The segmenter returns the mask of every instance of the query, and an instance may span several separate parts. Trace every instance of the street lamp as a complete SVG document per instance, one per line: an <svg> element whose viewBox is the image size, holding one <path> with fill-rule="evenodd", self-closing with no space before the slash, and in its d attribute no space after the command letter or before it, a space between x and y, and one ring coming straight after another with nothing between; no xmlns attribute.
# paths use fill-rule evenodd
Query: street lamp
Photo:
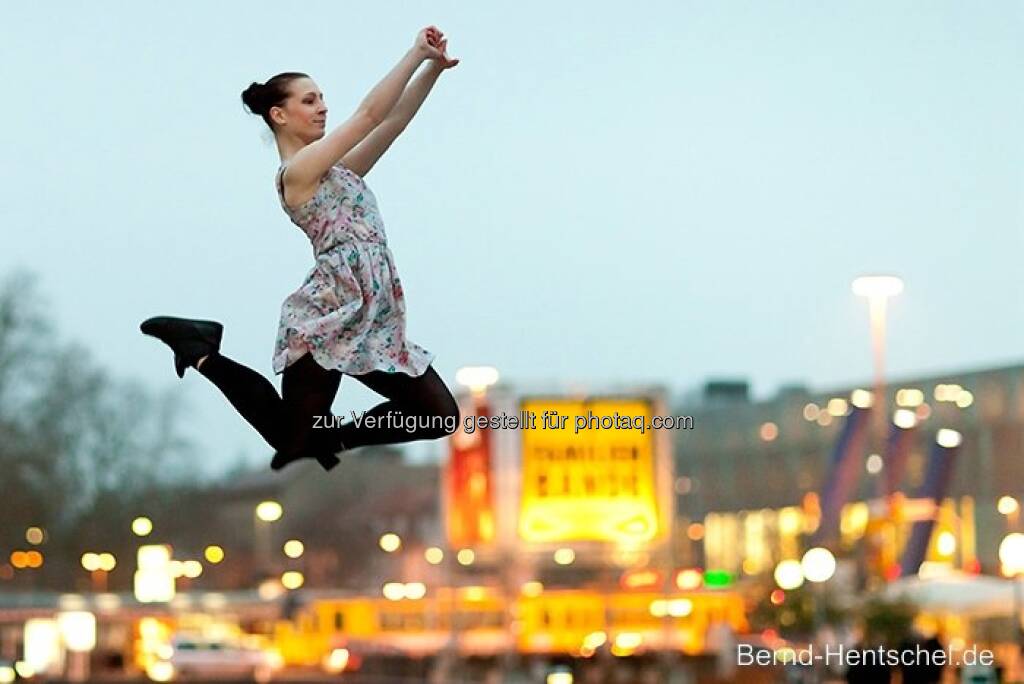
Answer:
<svg viewBox="0 0 1024 684"><path fill-rule="evenodd" d="M1021 624L1022 600L1020 583L1022 574L1024 574L1024 534L1018 533L1011 533L1006 536L1000 544L998 553L1001 564L1002 575L1009 577L1013 581L1014 613L1014 625L1019 650L1024 654L1024 628Z"/></svg>
<svg viewBox="0 0 1024 684"><path fill-rule="evenodd" d="M824 583L831 579L835 572L836 566L836 560L834 556L828 549L821 547L813 547L806 552L802 558L800 564L803 575L809 581L816 585L821 585L820 595L815 602L815 636L824 627L825 619L825 598Z"/></svg>
<svg viewBox="0 0 1024 684"><path fill-rule="evenodd" d="M485 393L488 387L497 383L499 376L498 370L491 366L467 366L457 370L455 378L458 383L468 388L475 396Z"/></svg>
<svg viewBox="0 0 1024 684"><path fill-rule="evenodd" d="M256 515L258 519L264 522L274 522L280 519L283 514L283 509L280 503L272 500L264 501L257 505L256 510Z"/></svg>
<svg viewBox="0 0 1024 684"><path fill-rule="evenodd" d="M854 279L851 286L854 294L868 299L870 327L874 369L873 408L876 415L872 416L870 435L875 449L886 433L886 421L888 413L885 374L887 307L888 299L902 293L904 285L901 278L891 275L866 275ZM894 504L892 498L886 498L886 528L891 530ZM897 419L897 426L901 420L906 421L906 417L901 417ZM892 538L894 534L888 533L884 538Z"/></svg>
<svg viewBox="0 0 1024 684"><path fill-rule="evenodd" d="M856 278L852 283L853 294L868 298L875 378L875 395L879 400L878 411L879 415L886 415L885 382L885 370L886 312L888 299L901 293L903 289L903 282L900 278L890 275L869 275Z"/></svg>
<svg viewBox="0 0 1024 684"><path fill-rule="evenodd" d="M271 563L271 532L269 524L280 520L283 515L283 508L279 502L272 500L266 500L261 502L256 506L254 514L254 529L256 537L257 555L263 571L268 571Z"/></svg>
<svg viewBox="0 0 1024 684"><path fill-rule="evenodd" d="M449 534L448 542L451 546L491 541L496 535L493 514L493 476L497 475L500 482L505 478L497 472L494 445L490 433L482 431L469 434L463 431L455 433L447 469L450 477L460 471L465 481L483 483L483 487L462 488L457 492L448 485L453 507L449 512L449 521L468 517L476 521L457 540ZM455 381L470 391L470 410L462 412L468 421L491 415L487 394L488 389L499 381L499 371L492 366L465 366L456 370ZM512 634L513 617L511 608L512 584L516 573L518 556L502 539L499 543L500 563L500 580L505 599L504 623L507 634ZM474 564L475 554L471 548L461 548L454 556L458 564L465 567ZM510 668L514 652L508 647L503 656L506 670ZM457 651L458 638L453 625L450 641L453 656ZM456 575L452 573L450 590L455 597ZM452 570L459 569L449 562L448 567ZM453 609L457 609L457 603L453 598Z"/></svg>
<svg viewBox="0 0 1024 684"><path fill-rule="evenodd" d="M137 536L142 537L148 536L153 531L153 523L148 517L137 517L132 522L131 528L133 533Z"/></svg>
<svg viewBox="0 0 1024 684"><path fill-rule="evenodd" d="M1006 517L1007 529L1017 529L1019 524L1020 508L1019 501L1015 498L1008 495L1001 496L997 503L997 509L999 513Z"/></svg>
<svg viewBox="0 0 1024 684"><path fill-rule="evenodd" d="M381 549L388 553L392 553L398 550L401 546L401 538L395 533L388 532L382 535L379 540L379 545Z"/></svg>

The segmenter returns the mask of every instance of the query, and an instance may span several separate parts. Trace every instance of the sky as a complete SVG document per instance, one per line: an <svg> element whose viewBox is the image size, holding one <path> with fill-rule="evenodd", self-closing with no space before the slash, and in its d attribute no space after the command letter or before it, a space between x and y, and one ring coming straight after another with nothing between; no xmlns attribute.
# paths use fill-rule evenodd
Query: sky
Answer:
<svg viewBox="0 0 1024 684"><path fill-rule="evenodd" d="M20 268L35 272L61 335L84 343L100 362L157 390L177 387L190 408L186 427L214 471L239 457L262 465L272 452L200 375L174 376L169 349L138 332L139 322L156 313L218 319L226 324L222 352L274 378L270 365L281 303L312 267L312 247L278 206L272 179L280 159L264 122L241 109L240 92L250 83L291 69L311 73L328 99L330 127L343 121L430 24L443 30L460 65L444 73L410 127L369 173L408 300L408 337L436 354L435 367L451 387L460 366L489 364L515 386L655 383L682 394L712 377L747 378L756 397L770 397L785 382L824 388L867 382L872 372L866 303L851 293L850 280L865 273L897 273L906 287L889 308L887 373L894 378L1024 362L1024 87L1024 4L1017 2L663 2L303 3L301 14L276 2L158 3L8 3L0 21L0 55L6 99L0 136L0 277ZM334 412L360 411L382 399L351 378L344 378ZM419 443L412 453L430 457L437 444Z"/></svg>

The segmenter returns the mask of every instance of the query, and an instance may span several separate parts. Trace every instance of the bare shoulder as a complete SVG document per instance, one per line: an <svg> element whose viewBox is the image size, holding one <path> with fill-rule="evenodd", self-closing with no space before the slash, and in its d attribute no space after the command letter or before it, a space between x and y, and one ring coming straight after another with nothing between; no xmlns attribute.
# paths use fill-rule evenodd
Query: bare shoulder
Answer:
<svg viewBox="0 0 1024 684"><path fill-rule="evenodd" d="M290 209L297 209L311 200L318 192L320 187L330 174L330 169L318 179L314 185L303 184L301 187L288 173L290 166L286 163L281 166L276 175L276 184L283 203ZM293 173L292 176L298 175Z"/></svg>

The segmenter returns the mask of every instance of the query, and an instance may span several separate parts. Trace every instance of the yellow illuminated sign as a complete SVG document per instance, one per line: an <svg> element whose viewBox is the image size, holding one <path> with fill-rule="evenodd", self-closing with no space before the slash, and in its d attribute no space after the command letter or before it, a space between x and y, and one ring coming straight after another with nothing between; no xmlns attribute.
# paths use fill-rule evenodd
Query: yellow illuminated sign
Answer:
<svg viewBox="0 0 1024 684"><path fill-rule="evenodd" d="M522 479L519 524L519 537L532 542L606 541L611 542L646 542L660 535L655 468L655 435L650 426L652 411L650 401L626 398L589 400L523 399L520 410L531 418L528 428L521 431Z"/></svg>

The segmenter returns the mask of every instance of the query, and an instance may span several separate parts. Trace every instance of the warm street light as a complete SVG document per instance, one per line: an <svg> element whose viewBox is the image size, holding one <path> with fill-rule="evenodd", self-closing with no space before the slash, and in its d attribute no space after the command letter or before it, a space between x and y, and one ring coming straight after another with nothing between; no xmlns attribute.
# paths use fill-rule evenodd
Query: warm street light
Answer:
<svg viewBox="0 0 1024 684"><path fill-rule="evenodd" d="M1004 576L1011 578L1013 585L1013 605L1014 625L1018 646L1024 651L1024 628L1021 623L1022 604L1024 600L1021 587L1021 576L1024 572L1024 534L1012 533L1006 536L1000 544L998 554L1001 564L1001 571Z"/></svg>
<svg viewBox="0 0 1024 684"><path fill-rule="evenodd" d="M42 554L35 550L24 551L20 550L16 550L10 554L10 566L16 569L32 569L41 567L44 560Z"/></svg>
<svg viewBox="0 0 1024 684"><path fill-rule="evenodd" d="M214 545L209 545L204 551L204 555L207 561L213 564L219 563L223 560L225 555L223 550L220 546Z"/></svg>
<svg viewBox="0 0 1024 684"><path fill-rule="evenodd" d="M382 590L382 594L387 600L398 601L405 597L405 584L398 582L388 582L383 585Z"/></svg>
<svg viewBox="0 0 1024 684"><path fill-rule="evenodd" d="M133 520L131 528L133 533L137 536L143 537L149 535L153 529L152 521L146 517L138 517Z"/></svg>
<svg viewBox="0 0 1024 684"><path fill-rule="evenodd" d="M379 544L382 550L389 553L397 551L401 546L401 539L397 534L388 532L384 534L380 537Z"/></svg>
<svg viewBox="0 0 1024 684"><path fill-rule="evenodd" d="M570 548L559 548L554 553L554 562L560 565L569 565L573 563L575 559L575 552Z"/></svg>
<svg viewBox="0 0 1024 684"><path fill-rule="evenodd" d="M498 371L494 367L488 366L468 366L457 369L456 376L456 382L470 389L471 393L478 394L484 392L486 388L496 383L499 377Z"/></svg>
<svg viewBox="0 0 1024 684"><path fill-rule="evenodd" d="M951 556L955 553L956 547L956 538L950 531L943 531L938 535L936 543L936 548L940 556L947 557Z"/></svg>
<svg viewBox="0 0 1024 684"><path fill-rule="evenodd" d="M903 290L903 281L899 277L888 275L870 275L856 278L852 284L852 290L856 295L871 298L887 298L900 294Z"/></svg>
<svg viewBox="0 0 1024 684"><path fill-rule="evenodd" d="M895 411L893 415L893 423L898 427L905 430L914 428L917 423L917 414L912 410L901 408Z"/></svg>
<svg viewBox="0 0 1024 684"><path fill-rule="evenodd" d="M1024 534L1018 533L1011 533L1004 538L1000 544L998 554L1001 563L1002 571L1005 576L1013 576L1024 572Z"/></svg>
<svg viewBox="0 0 1024 684"><path fill-rule="evenodd" d="M885 380L886 307L888 299L901 293L903 289L903 282L900 278L890 275L869 275L856 278L852 284L853 293L868 299L875 379L874 384L874 393L879 405L879 415L886 413Z"/></svg>
<svg viewBox="0 0 1024 684"><path fill-rule="evenodd" d="M98 554L90 552L87 552L81 558L81 565L86 571L93 572L100 569L100 559Z"/></svg>
<svg viewBox="0 0 1024 684"><path fill-rule="evenodd" d="M170 567L172 548L167 545L146 545L138 547L137 556L138 571L135 573L133 582L135 599L142 603L167 602L175 597L175 581Z"/></svg>
<svg viewBox="0 0 1024 684"><path fill-rule="evenodd" d="M816 583L822 583L828 581L834 574L836 567L836 561L834 556L829 550L822 547L815 547L808 550L804 555L801 562L801 567L804 577L809 581Z"/></svg>
<svg viewBox="0 0 1024 684"><path fill-rule="evenodd" d="M945 448L949 449L957 447L962 443L962 437L961 433L955 430L942 428L937 431L936 440L939 445Z"/></svg>
<svg viewBox="0 0 1024 684"><path fill-rule="evenodd" d="M274 522L280 519L283 514L283 507L276 501L269 500L259 503L256 509L256 515L258 519L264 522Z"/></svg>
<svg viewBox="0 0 1024 684"><path fill-rule="evenodd" d="M791 559L781 561L776 567L774 571L774 578L779 588L788 591L798 588L804 584L804 573L800 561Z"/></svg>
<svg viewBox="0 0 1024 684"><path fill-rule="evenodd" d="M296 559L302 556L304 552L304 545L301 541L294 539L287 541L284 545L283 550L286 556L293 559Z"/></svg>
<svg viewBox="0 0 1024 684"><path fill-rule="evenodd" d="M304 583L304 577L301 572L293 571L289 571L282 574L281 579L281 583L286 589L293 590L300 588Z"/></svg>
<svg viewBox="0 0 1024 684"><path fill-rule="evenodd" d="M404 587L404 594L406 598L413 600L418 600L423 598L426 594L426 585L421 582L412 582L410 583L406 583Z"/></svg>
<svg viewBox="0 0 1024 684"><path fill-rule="evenodd" d="M116 566L116 558L111 553L101 553L98 558L99 560L99 569L108 572L112 571Z"/></svg>
<svg viewBox="0 0 1024 684"><path fill-rule="evenodd" d="M1015 513L1019 510L1019 502L1013 497L1004 495L997 501L997 509L1000 514L1009 516Z"/></svg>
<svg viewBox="0 0 1024 684"><path fill-rule="evenodd" d="M866 409L870 408L873 402L874 396L872 392L861 388L851 391L850 403L857 408Z"/></svg>
<svg viewBox="0 0 1024 684"><path fill-rule="evenodd" d="M284 588L278 578L271 578L265 580L258 585L258 595L262 600L269 601L275 600L283 594Z"/></svg>

